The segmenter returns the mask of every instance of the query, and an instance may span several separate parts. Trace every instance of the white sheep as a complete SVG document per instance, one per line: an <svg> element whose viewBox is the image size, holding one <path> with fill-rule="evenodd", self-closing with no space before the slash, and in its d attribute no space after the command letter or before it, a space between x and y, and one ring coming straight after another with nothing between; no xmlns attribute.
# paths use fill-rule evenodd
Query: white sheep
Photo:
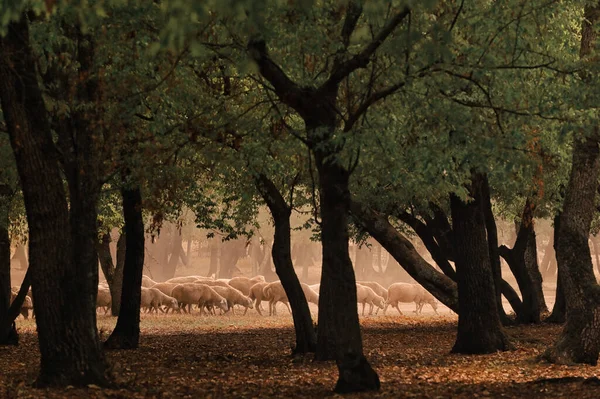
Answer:
<svg viewBox="0 0 600 399"><path fill-rule="evenodd" d="M151 287L157 283L156 281L152 280L149 276L145 275L143 275L142 278L142 287L148 288Z"/></svg>
<svg viewBox="0 0 600 399"><path fill-rule="evenodd" d="M231 309L232 314L235 314L233 306L238 305L245 307L244 314L245 315L248 309L253 309L253 301L247 296L246 296L240 291L232 287L213 286L212 289L227 300L228 307Z"/></svg>
<svg viewBox="0 0 600 399"><path fill-rule="evenodd" d="M280 281L276 281L266 285L263 289L263 297L269 298L269 315L276 315L276 303L280 302L284 303L291 315L291 310L288 303L288 299L284 289Z"/></svg>
<svg viewBox="0 0 600 399"><path fill-rule="evenodd" d="M388 291L380 284L374 281L357 281L357 285L358 284L371 288L374 292L385 300L387 300L388 295ZM378 306L375 311L375 315L376 313L377 315L380 308Z"/></svg>
<svg viewBox="0 0 600 399"><path fill-rule="evenodd" d="M357 292L357 302L363 304L362 313L363 317L365 310L365 305L368 304L370 305L369 315L372 315L374 304L379 308L384 309L385 302L384 298L376 294L374 290L367 286L356 284Z"/></svg>
<svg viewBox="0 0 600 399"><path fill-rule="evenodd" d="M264 288L270 283L263 282L257 283L253 285L250 289L249 296L250 299L255 300L254 306L259 314L262 315L261 303L263 300L267 301L271 298L266 298L263 293Z"/></svg>
<svg viewBox="0 0 600 399"><path fill-rule="evenodd" d="M180 304L188 306L188 311L191 312L191 304L197 304L201 314L204 314L204 309L205 305L212 305L218 307L224 311L228 310L227 300L220 295L207 285L192 283L186 283L176 286L172 291L172 295Z"/></svg>
<svg viewBox="0 0 600 399"><path fill-rule="evenodd" d="M425 304L429 304L433 309L436 314L440 314L437 311L438 304L436 299L431 293L427 291L424 287L420 286L422 293L421 291L421 296L419 301L417 304L417 313L422 313L422 310Z"/></svg>
<svg viewBox="0 0 600 399"><path fill-rule="evenodd" d="M304 283L301 283L301 287L304 293L307 302L316 304L317 306L319 303L319 296L318 292L314 290L308 285Z"/></svg>
<svg viewBox="0 0 600 399"><path fill-rule="evenodd" d="M387 302L384 309L384 314L385 314L389 305L396 308L401 315L403 314L400 310L398 306L398 302L409 303L413 302L416 304L416 308L415 312L417 311L419 302L421 301L422 295L422 289L419 285L415 284L401 283L394 283L388 287L388 297Z"/></svg>
<svg viewBox="0 0 600 399"><path fill-rule="evenodd" d="M249 296L250 292L250 288L254 285L258 283L264 283L265 281L264 276L259 275L252 278L242 277L235 277L229 280L228 283L231 287L235 288L242 292L244 295Z"/></svg>

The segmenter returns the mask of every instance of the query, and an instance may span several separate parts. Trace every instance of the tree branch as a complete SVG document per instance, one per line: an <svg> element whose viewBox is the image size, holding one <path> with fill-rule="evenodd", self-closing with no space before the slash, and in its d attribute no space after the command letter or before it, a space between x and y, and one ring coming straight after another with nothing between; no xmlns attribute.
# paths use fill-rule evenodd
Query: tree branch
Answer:
<svg viewBox="0 0 600 399"><path fill-rule="evenodd" d="M392 17L375 37L361 52L334 68L329 78L321 87L322 89L329 90L335 87L346 77L359 68L365 68L368 64L371 57L396 28L410 13L410 9L406 7Z"/></svg>

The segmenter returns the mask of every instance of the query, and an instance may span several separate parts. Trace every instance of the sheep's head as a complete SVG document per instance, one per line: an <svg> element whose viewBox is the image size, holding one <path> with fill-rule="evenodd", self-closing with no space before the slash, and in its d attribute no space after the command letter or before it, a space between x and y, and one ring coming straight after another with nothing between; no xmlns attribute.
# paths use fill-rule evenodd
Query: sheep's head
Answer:
<svg viewBox="0 0 600 399"><path fill-rule="evenodd" d="M385 305L385 301L382 297L378 296L375 296L373 303L380 308L383 309Z"/></svg>
<svg viewBox="0 0 600 399"><path fill-rule="evenodd" d="M172 298L169 302L169 307L174 310L178 310L179 309L179 305L177 300L174 298Z"/></svg>
<svg viewBox="0 0 600 399"><path fill-rule="evenodd" d="M226 300L224 299L223 299L218 303L218 307L225 312L228 311L229 308Z"/></svg>
<svg viewBox="0 0 600 399"><path fill-rule="evenodd" d="M429 301L429 302L434 310L435 311L437 311L438 305L437 300L433 299Z"/></svg>
<svg viewBox="0 0 600 399"><path fill-rule="evenodd" d="M253 309L253 303L252 299L251 299L248 297L244 298L246 299L246 307L247 307L251 309Z"/></svg>

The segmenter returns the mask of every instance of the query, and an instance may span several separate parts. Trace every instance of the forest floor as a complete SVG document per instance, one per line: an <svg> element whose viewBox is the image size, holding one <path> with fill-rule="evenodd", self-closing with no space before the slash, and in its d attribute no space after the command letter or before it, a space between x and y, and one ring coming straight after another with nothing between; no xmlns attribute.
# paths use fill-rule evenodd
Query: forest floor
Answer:
<svg viewBox="0 0 600 399"><path fill-rule="evenodd" d="M35 324L30 320L19 320L20 347L0 347L0 398L206 398L317 398L331 396L338 370L333 362L322 363L312 362L311 356L292 358L289 351L294 342L291 316L285 310L275 317L261 317L252 310L247 315L201 317L197 315L142 315L141 347L132 351L112 351L107 354L115 376L115 386L111 388L90 387L59 389L33 389L31 385L36 375L39 361ZM352 398L450 398L503 397L552 398L575 397L579 399L599 397L600 381L596 377L600 370L591 366L556 366L534 361L555 339L561 327L552 325L508 327L507 332L517 347L515 351L475 356L449 354L456 334L456 316L402 315L362 317L365 354L382 379L380 392L346 395ZM114 326L115 317L99 316L98 327L104 340Z"/></svg>

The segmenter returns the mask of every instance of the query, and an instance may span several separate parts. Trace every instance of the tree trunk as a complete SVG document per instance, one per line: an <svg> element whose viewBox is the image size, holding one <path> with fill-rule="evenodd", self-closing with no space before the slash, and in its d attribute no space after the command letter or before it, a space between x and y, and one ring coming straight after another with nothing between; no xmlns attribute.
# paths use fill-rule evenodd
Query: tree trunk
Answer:
<svg viewBox="0 0 600 399"><path fill-rule="evenodd" d="M600 273L600 247L597 242L599 238L600 237L594 236L590 238L594 249L594 253L596 261L596 265L595 266L598 273L599 275Z"/></svg>
<svg viewBox="0 0 600 399"><path fill-rule="evenodd" d="M326 157L332 157L331 153L320 155L316 152L315 159L319 173L321 221L321 233L323 248L323 259L319 303L318 327L316 360L336 359L339 371L339 377L334 390L339 393L380 389L380 383L378 375L372 368L363 354L362 340L357 308L356 282L348 247L349 242L347 217L350 203L350 195L348 187L349 173L334 160L326 160Z"/></svg>
<svg viewBox="0 0 600 399"><path fill-rule="evenodd" d="M209 269L207 273L207 277L216 276L219 268L220 254L220 249L221 245L220 238L211 238L210 241L210 258Z"/></svg>
<svg viewBox="0 0 600 399"><path fill-rule="evenodd" d="M0 184L0 345L18 345L18 335L14 323L9 320L9 310L11 302L11 287L10 264L11 259L10 252L10 239L8 230L9 226L9 215L10 203L13 191L8 185Z"/></svg>
<svg viewBox="0 0 600 399"><path fill-rule="evenodd" d="M582 127L582 131L592 135L581 140L575 137L573 147L572 166L564 201L557 228L559 232L556 237L556 253L560 280L566 303L566 322L556 343L544 353L544 357L551 362L561 364L582 363L597 365L600 347L600 288L595 278L589 245L590 228L596 208L595 201L600 171L600 152L598 147L600 139L600 128L596 125ZM596 58L597 27L600 17L600 2L596 2L594 6L586 5L584 9L584 19L582 24L580 58ZM591 79L584 70L581 75L583 81L589 83Z"/></svg>
<svg viewBox="0 0 600 399"><path fill-rule="evenodd" d="M177 265L178 267L181 252L182 248L182 238L181 231L177 228L175 228L170 241L170 250L168 251L170 254L168 261L165 266L163 270L163 276L165 280L171 279L175 276Z"/></svg>
<svg viewBox="0 0 600 399"><path fill-rule="evenodd" d="M426 262L416 250L410 241L390 224L387 217L372 210L353 200L350 206L352 214L366 231L385 248L390 255L386 269L386 276L393 262L392 257L421 285L445 305L455 312L458 312L458 298L457 285L452 279L436 270L433 266Z"/></svg>
<svg viewBox="0 0 600 399"><path fill-rule="evenodd" d="M598 322L600 318L600 286L596 283L588 240L592 220L595 210L595 197L600 166L597 137L575 140L573 151L573 164L558 227L559 232L556 238L556 250L560 281L566 302L566 323L556 343L546 351L543 357L551 362L560 364L585 363L596 365L600 348L600 326ZM599 9L593 9L594 13L589 20L591 24L598 19ZM586 15L590 13L590 9L586 7ZM596 127L594 133L599 134Z"/></svg>
<svg viewBox="0 0 600 399"><path fill-rule="evenodd" d="M537 258L536 237L534 229L533 213L535 206L528 198L527 200L522 215L515 244L512 250L503 245L500 249L501 254L508 264L517 281L523 299L521 311L517 315L517 321L521 323L540 323L542 314L548 311L545 301L542 286L542 278L537 263Z"/></svg>
<svg viewBox="0 0 600 399"><path fill-rule="evenodd" d="M51 385L63 386L95 384L104 385L106 381L106 364L98 339L95 316L95 304L97 285L97 256L90 261L90 248L74 249L72 226L82 223L87 226L89 222L85 204L71 204L84 207L70 219L66 197L57 159L51 150L54 146L44 102L38 85L35 59L30 47L27 17L23 16L20 21L9 24L7 36L0 40L0 95L4 116L15 156L22 187L29 229L31 276L41 359L40 373L36 384L40 386ZM74 263L79 250L84 257L84 263ZM88 235L86 230L82 239L87 245ZM95 217L91 224L95 226Z"/></svg>
<svg viewBox="0 0 600 399"><path fill-rule="evenodd" d="M551 262L555 259L554 242L554 233L549 240L546 246L542 260L540 265L540 269L542 273L544 279L548 279L554 276L554 273L551 273Z"/></svg>
<svg viewBox="0 0 600 399"><path fill-rule="evenodd" d="M140 310L141 288L144 259L144 230L141 192L139 187L132 188L122 188L123 208L125 224L124 228L125 234L125 258L123 276L123 285L120 311L115 329L105 343L105 348L112 349L135 349L139 346L140 326Z"/></svg>
<svg viewBox="0 0 600 399"><path fill-rule="evenodd" d="M469 203L463 203L456 195L451 195L452 222L454 235L459 307L459 317L457 339L451 352L458 353L477 354L492 353L501 350L508 350L511 346L503 330L498 313L486 234L486 229L482 206L482 193L483 175L473 173L470 191L473 201Z"/></svg>
<svg viewBox="0 0 600 399"><path fill-rule="evenodd" d="M285 291L291 307L296 337L296 346L293 350L293 354L315 352L317 340L309 307L303 291L293 266L291 254L291 227L290 223L291 209L274 183L264 175L260 174L256 178L256 186L272 215L275 227L272 254L277 274Z"/></svg>
<svg viewBox="0 0 600 399"><path fill-rule="evenodd" d="M566 318L566 303L561 281L560 274L561 274L559 269L557 277L555 296L555 301L552 312L549 317L545 319L546 322L553 323L561 324L565 322ZM560 211L554 218L554 232L552 237L553 247L553 252L556 253L556 244L559 240L558 237L560 233L558 227L560 224Z"/></svg>
<svg viewBox="0 0 600 399"><path fill-rule="evenodd" d="M125 259L126 255L126 236L125 231L121 232L117 241L116 250L116 260L115 271L113 281L113 287L111 291L111 312L112 316L119 316L121 305Z"/></svg>
<svg viewBox="0 0 600 399"><path fill-rule="evenodd" d="M488 248L494 285L496 304L501 322L504 325L512 324L507 315L502 304L502 281L501 264L498 246L498 241L497 228L492 208L491 197L488 178L484 176L482 184L482 201L487 237ZM514 312L518 313L516 308Z"/></svg>

